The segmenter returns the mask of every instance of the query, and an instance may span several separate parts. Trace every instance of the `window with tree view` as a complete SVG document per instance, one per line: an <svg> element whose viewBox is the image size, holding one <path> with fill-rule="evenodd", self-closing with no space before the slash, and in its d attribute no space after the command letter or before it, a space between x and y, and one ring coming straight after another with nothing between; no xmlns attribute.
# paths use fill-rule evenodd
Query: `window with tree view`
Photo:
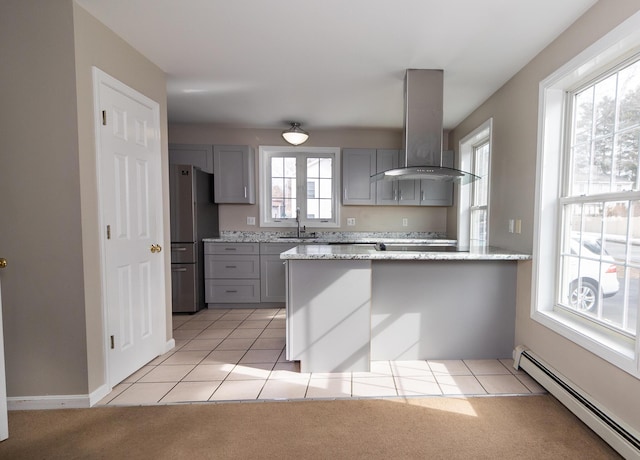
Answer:
<svg viewBox="0 0 640 460"><path fill-rule="evenodd" d="M562 226L559 263L558 308L571 312L622 336L635 337L640 300L640 196L638 178L640 135L640 61L637 55L634 60L628 61L585 85L570 93L570 130L568 135L565 178L560 204Z"/></svg>
<svg viewBox="0 0 640 460"><path fill-rule="evenodd" d="M289 226L297 224L296 219L309 226L336 226L338 222L337 209L338 205L336 176L338 176L337 161L338 149L314 148L260 147L260 165L263 184L261 204L263 208L261 212L261 225L270 226Z"/></svg>

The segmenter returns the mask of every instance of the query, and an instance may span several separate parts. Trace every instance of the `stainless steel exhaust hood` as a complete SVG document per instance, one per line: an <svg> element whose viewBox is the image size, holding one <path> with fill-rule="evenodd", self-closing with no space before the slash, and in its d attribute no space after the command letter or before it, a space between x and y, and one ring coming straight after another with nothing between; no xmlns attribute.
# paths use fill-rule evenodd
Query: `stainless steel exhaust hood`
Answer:
<svg viewBox="0 0 640 460"><path fill-rule="evenodd" d="M404 86L405 95L404 118L403 149L400 160L400 167L388 170L371 176L371 181L384 180L410 180L421 179L452 181L460 181L463 185L479 178L475 175L464 171L444 166L442 160L443 108L443 71L427 69L407 69Z"/></svg>

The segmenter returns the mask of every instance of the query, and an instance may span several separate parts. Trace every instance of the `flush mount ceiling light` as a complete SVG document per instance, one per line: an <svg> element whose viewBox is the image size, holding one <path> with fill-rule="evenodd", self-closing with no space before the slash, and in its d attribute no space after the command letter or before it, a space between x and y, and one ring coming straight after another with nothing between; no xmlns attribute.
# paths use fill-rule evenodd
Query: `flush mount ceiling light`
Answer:
<svg viewBox="0 0 640 460"><path fill-rule="evenodd" d="M290 122L291 126L289 129L282 132L282 137L290 144L294 145L298 145L302 144L308 140L309 134L305 131L300 128L300 123L294 122Z"/></svg>

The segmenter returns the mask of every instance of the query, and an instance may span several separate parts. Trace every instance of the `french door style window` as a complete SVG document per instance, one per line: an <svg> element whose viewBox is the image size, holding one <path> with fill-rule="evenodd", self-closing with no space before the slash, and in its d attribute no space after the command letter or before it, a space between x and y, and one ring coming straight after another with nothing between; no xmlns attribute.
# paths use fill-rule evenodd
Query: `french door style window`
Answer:
<svg viewBox="0 0 640 460"><path fill-rule="evenodd" d="M261 225L286 227L298 224L297 219L304 225L312 227L334 227L338 225L338 179L339 150L328 148L270 147L260 147L260 166L262 183L261 192Z"/></svg>
<svg viewBox="0 0 640 460"><path fill-rule="evenodd" d="M569 93L570 119L565 156L565 175L560 200L561 226L557 298L557 307L569 311L612 331L631 338L636 337L640 299L640 192L638 174L640 138L640 60L636 57L600 75L590 82Z"/></svg>

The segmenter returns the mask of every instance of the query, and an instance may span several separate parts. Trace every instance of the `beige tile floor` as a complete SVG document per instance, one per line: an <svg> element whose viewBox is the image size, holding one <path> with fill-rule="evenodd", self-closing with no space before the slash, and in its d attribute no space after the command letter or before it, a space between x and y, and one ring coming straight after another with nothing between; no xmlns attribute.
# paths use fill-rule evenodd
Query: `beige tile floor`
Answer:
<svg viewBox="0 0 640 460"><path fill-rule="evenodd" d="M98 405L149 405L212 401L281 400L460 395L519 395L546 392L524 372L513 369L511 359L454 360L378 361L372 363L370 372L324 373L300 373L298 363L285 361L285 309L208 309L193 315L173 315L173 324L176 347L164 355L160 356L116 386Z"/></svg>

